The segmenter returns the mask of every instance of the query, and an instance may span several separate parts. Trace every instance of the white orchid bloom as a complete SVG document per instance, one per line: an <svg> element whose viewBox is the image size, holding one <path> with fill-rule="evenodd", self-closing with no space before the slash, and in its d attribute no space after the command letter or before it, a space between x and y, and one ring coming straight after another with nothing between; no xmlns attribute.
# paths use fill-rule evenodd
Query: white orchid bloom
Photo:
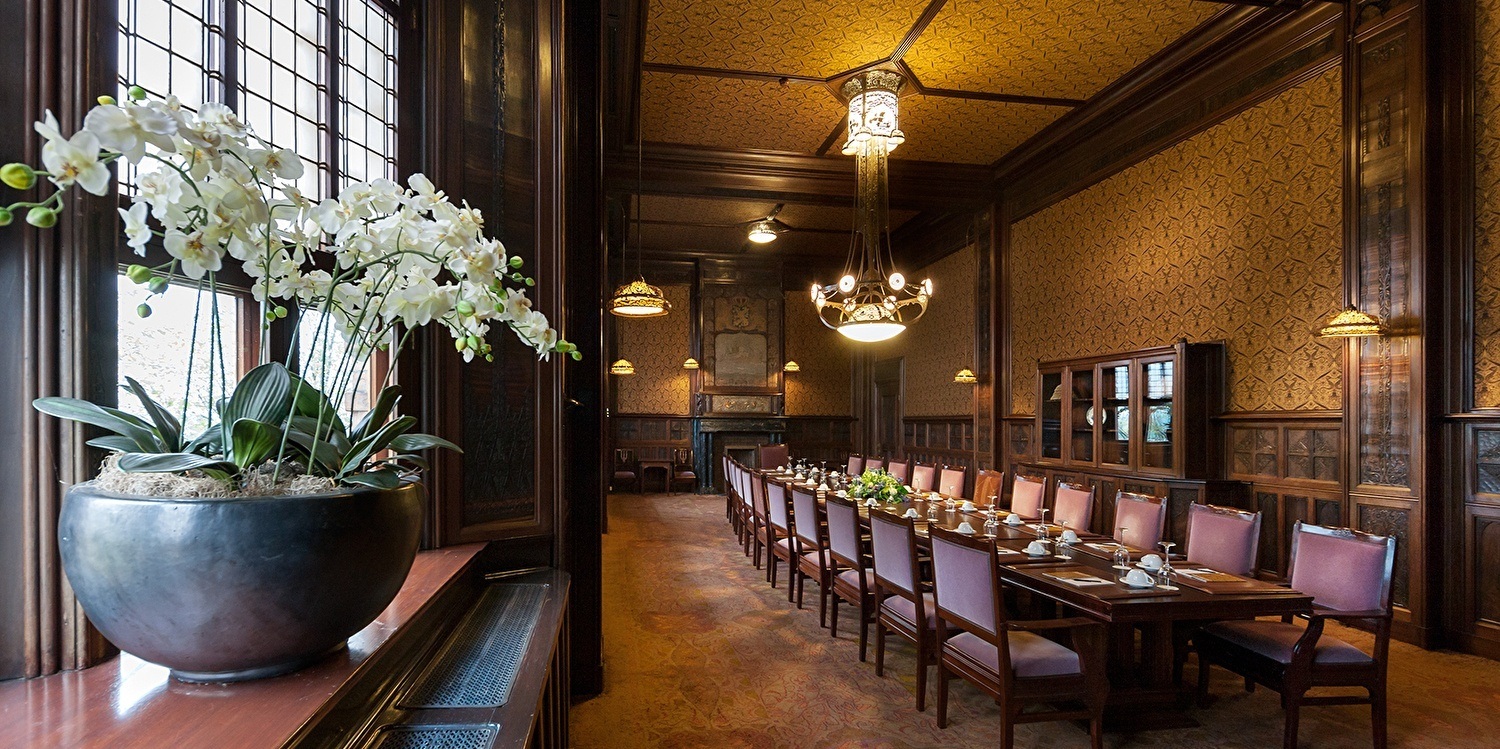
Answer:
<svg viewBox="0 0 1500 749"><path fill-rule="evenodd" d="M145 256L145 246L152 238L152 232L147 222L147 203L137 201L128 209L118 209L124 224L124 231L128 240L127 245L134 249L137 255Z"/></svg>
<svg viewBox="0 0 1500 749"><path fill-rule="evenodd" d="M49 180L59 187L66 187L76 184L89 193L102 196L108 191L110 173L107 166L99 160L100 143L94 134L86 130L79 131L70 138L63 138L57 128L56 118L48 111L47 121L36 125L36 131L48 139L42 150L42 160L49 174Z"/></svg>
<svg viewBox="0 0 1500 749"><path fill-rule="evenodd" d="M304 165L302 159L290 149L254 149L250 151L249 159L252 164L263 172L287 180L295 180L301 178L304 173Z"/></svg>
<svg viewBox="0 0 1500 749"><path fill-rule="evenodd" d="M143 158L146 144L152 145L164 152L170 153L176 150L172 136L176 134L178 127L177 121L163 112L147 107L135 106L102 105L91 109L84 119L84 128L96 136L103 147L120 152L130 163L137 164Z"/></svg>
<svg viewBox="0 0 1500 749"><path fill-rule="evenodd" d="M180 261L183 275L196 280L203 278L206 272L218 272L221 268L222 248L204 229L185 234L176 230L170 230L164 240L164 246L168 254Z"/></svg>

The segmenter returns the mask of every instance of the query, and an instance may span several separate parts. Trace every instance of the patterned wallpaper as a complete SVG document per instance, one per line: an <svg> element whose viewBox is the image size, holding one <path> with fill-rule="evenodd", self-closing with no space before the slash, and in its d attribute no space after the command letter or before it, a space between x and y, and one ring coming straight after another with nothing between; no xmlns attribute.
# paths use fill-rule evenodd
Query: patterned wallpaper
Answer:
<svg viewBox="0 0 1500 749"><path fill-rule="evenodd" d="M617 389L617 409L618 413L673 415L683 415L691 412L691 385L688 372L680 366L690 353L690 287L686 285L668 285L661 288L673 310L664 317L633 320L615 319L617 346L615 359L624 358L634 363L636 374L628 376L610 376Z"/></svg>
<svg viewBox="0 0 1500 749"><path fill-rule="evenodd" d="M1476 4L1476 70L1475 103L1475 250L1474 351L1475 407L1500 409L1500 0L1479 0Z"/></svg>
<svg viewBox="0 0 1500 749"><path fill-rule="evenodd" d="M970 246L946 257L925 268L907 273L907 277L915 281L930 277L934 285L934 295L926 313L918 322L896 338L874 350L876 360L903 356L905 366L904 415L911 417L970 416L974 413L974 386L952 382L955 372L966 367L974 370L975 303L978 268L977 248Z"/></svg>
<svg viewBox="0 0 1500 749"><path fill-rule="evenodd" d="M799 363L802 371L784 374L785 413L790 416L852 416L852 363L855 344L821 323L806 292L784 292L785 359Z"/></svg>
<svg viewBox="0 0 1500 749"><path fill-rule="evenodd" d="M1012 230L1012 412L1034 414L1036 361L1163 345L1184 337L1194 341L1225 339L1229 354L1229 410L1339 409L1342 373L1339 343L1317 338L1314 330L1341 307L1342 243L1341 73L1335 68L1015 224Z"/></svg>

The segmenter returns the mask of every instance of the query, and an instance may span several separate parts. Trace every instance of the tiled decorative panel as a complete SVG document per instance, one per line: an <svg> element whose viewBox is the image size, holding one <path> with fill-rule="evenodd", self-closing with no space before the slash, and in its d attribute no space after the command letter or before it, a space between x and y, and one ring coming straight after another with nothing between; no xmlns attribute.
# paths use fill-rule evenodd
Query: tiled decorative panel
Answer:
<svg viewBox="0 0 1500 749"><path fill-rule="evenodd" d="M801 371L784 374L785 411L788 416L822 415L827 416L852 416L852 363L855 344L820 321L807 292L785 292L784 311L786 360L798 362Z"/></svg>
<svg viewBox="0 0 1500 749"><path fill-rule="evenodd" d="M1296 428L1287 430L1286 461L1286 478L1336 482L1339 477L1339 432L1335 429L1310 429Z"/></svg>
<svg viewBox="0 0 1500 749"><path fill-rule="evenodd" d="M1500 495L1500 430L1474 430L1475 450L1475 462L1477 473L1477 491L1483 494Z"/></svg>
<svg viewBox="0 0 1500 749"><path fill-rule="evenodd" d="M1277 429L1273 427L1263 428L1243 428L1235 427L1232 431L1232 473L1238 475L1278 477L1277 454Z"/></svg>
<svg viewBox="0 0 1500 749"><path fill-rule="evenodd" d="M1342 306L1342 72L1333 68L1089 188L1016 223L1012 228L1012 412L1034 414L1036 361L1135 349L1179 340L1226 340L1229 354L1229 411L1261 411L1339 408L1341 395L1340 343L1318 338L1313 332Z"/></svg>
<svg viewBox="0 0 1500 749"><path fill-rule="evenodd" d="M907 330L889 342L871 347L877 360L905 357L904 413L908 417L972 416L974 412L974 386L953 382L954 375L962 368L977 369L974 355L978 264L977 249L971 246L950 255L923 269L907 272L908 279L915 281L930 277L934 285L934 295L925 315Z"/></svg>
<svg viewBox="0 0 1500 749"><path fill-rule="evenodd" d="M636 374L627 376L610 376L611 382L617 389L617 413L638 414L682 415L691 412L691 390L689 372L681 368L690 351L690 288L685 285L669 285L661 287L672 309L665 317L639 319L616 318L615 323L617 349L615 357L628 359L634 366Z"/></svg>
<svg viewBox="0 0 1500 749"><path fill-rule="evenodd" d="M1408 561L1409 555L1411 513L1406 509L1365 504L1357 507L1357 528L1362 531L1383 536L1394 536L1396 540L1396 552L1392 583L1393 601L1396 605L1405 606L1410 603L1411 566Z"/></svg>
<svg viewBox="0 0 1500 749"><path fill-rule="evenodd" d="M1474 331L1475 405L1482 408L1500 408L1500 0L1476 0L1475 45L1476 84L1474 90L1475 130L1475 208Z"/></svg>

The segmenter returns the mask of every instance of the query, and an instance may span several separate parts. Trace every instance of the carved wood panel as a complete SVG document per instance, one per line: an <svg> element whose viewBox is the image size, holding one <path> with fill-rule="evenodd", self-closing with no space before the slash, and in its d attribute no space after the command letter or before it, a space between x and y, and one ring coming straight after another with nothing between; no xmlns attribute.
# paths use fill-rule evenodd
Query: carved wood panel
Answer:
<svg viewBox="0 0 1500 749"><path fill-rule="evenodd" d="M1410 561L1412 536L1412 510L1406 507L1369 504L1358 504L1356 528L1366 532L1386 536L1394 536L1397 543L1392 585L1393 601L1397 606L1411 607L1412 573Z"/></svg>
<svg viewBox="0 0 1500 749"><path fill-rule="evenodd" d="M1470 508L1467 519L1470 528L1469 543L1473 551L1469 566L1473 612L1471 621L1500 626L1500 514L1489 508L1480 509Z"/></svg>

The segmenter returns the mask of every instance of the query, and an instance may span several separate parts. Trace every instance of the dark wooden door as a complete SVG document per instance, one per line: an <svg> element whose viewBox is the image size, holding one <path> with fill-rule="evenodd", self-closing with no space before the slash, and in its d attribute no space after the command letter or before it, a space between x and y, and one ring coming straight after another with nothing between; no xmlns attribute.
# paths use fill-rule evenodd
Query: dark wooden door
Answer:
<svg viewBox="0 0 1500 749"><path fill-rule="evenodd" d="M875 448L872 452L873 456L893 457L898 455L901 441L903 405L904 358L878 362L875 369Z"/></svg>

